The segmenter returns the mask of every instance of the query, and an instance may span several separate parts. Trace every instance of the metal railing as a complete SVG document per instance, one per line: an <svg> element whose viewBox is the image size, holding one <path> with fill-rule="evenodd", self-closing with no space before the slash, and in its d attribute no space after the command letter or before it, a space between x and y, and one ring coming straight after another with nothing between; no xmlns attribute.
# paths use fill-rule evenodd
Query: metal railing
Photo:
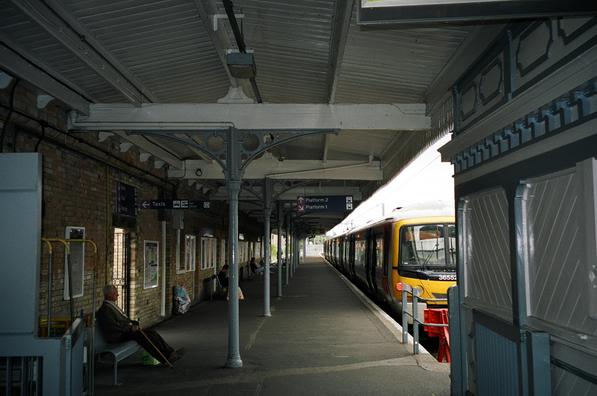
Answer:
<svg viewBox="0 0 597 396"><path fill-rule="evenodd" d="M33 356L17 356L13 357L4 357L0 358L0 394L5 395L31 395L33 396L41 394L41 357Z"/></svg>
<svg viewBox="0 0 597 396"><path fill-rule="evenodd" d="M27 335L4 335L2 340L4 344L0 358L0 395L28 395L32 396L47 395L73 396L82 394L84 390L84 346L85 342L84 323L81 318L77 318L61 338L40 338Z"/></svg>
<svg viewBox="0 0 597 396"><path fill-rule="evenodd" d="M401 297L402 303L402 342L407 345L408 341L408 317L412 318L413 326L413 354L419 354L419 325L435 327L448 327L448 324L432 323L427 323L419 319L418 314L418 302L433 303L440 303L447 302L447 299L427 299L419 297L419 290L407 284L403 284L402 287ZM408 295L411 295L412 313L409 313L407 309L408 301Z"/></svg>

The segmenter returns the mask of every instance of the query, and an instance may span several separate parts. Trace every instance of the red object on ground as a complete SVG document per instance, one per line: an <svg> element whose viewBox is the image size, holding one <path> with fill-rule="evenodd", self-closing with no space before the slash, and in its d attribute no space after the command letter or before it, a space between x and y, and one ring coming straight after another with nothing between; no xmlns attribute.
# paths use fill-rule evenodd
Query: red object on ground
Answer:
<svg viewBox="0 0 597 396"><path fill-rule="evenodd" d="M429 337L440 337L439 342L438 361L441 362L445 359L448 364L451 360L450 345L449 326L444 327L432 326L424 326L424 329ZM441 309L424 309L424 323L450 324L449 323L448 309L443 308Z"/></svg>

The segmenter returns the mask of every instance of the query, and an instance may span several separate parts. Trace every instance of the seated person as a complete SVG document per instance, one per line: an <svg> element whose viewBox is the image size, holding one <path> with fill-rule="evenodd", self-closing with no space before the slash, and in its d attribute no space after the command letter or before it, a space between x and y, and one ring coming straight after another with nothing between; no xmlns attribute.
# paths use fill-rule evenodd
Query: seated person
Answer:
<svg viewBox="0 0 597 396"><path fill-rule="evenodd" d="M249 265L251 272L252 276L253 276L258 272L258 268L259 268L256 263L255 258L256 257L251 257L249 264Z"/></svg>
<svg viewBox="0 0 597 396"><path fill-rule="evenodd" d="M217 275L212 275L211 279L217 278L218 282L222 289L228 290L227 289L229 284L228 275L228 269L229 267L226 263L220 270Z"/></svg>
<svg viewBox="0 0 597 396"><path fill-rule="evenodd" d="M104 298L104 302L97 312L96 318L100 332L101 331L104 338L108 343L118 343L133 340L140 344L145 350L162 364L166 364L166 359L171 363L177 360L182 356L183 350L176 351L166 343L166 342L155 330L149 329L141 329L138 322L130 319L116 304L118 296L118 291L116 287L112 285L107 285L103 288Z"/></svg>

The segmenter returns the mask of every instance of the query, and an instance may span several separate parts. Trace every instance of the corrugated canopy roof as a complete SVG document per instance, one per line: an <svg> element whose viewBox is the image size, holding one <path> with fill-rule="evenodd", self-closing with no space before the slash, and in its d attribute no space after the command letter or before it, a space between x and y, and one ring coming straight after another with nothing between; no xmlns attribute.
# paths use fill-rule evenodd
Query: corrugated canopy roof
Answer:
<svg viewBox="0 0 597 396"><path fill-rule="evenodd" d="M241 86L248 98L256 98L249 82L232 79L225 65L225 52L238 48L222 2L209 0L0 0L0 35L3 53L43 71L47 77L59 82L63 90L76 94L83 108L89 103L134 103L215 103L226 95L231 86ZM237 0L234 5L247 47L254 53L257 70L255 81L265 103L294 104L382 104L403 103L422 104L406 114L422 114L429 89L472 30L472 25L445 24L367 29L356 24L357 1L301 0ZM303 172L303 178L289 178L294 183L300 179L303 186L316 186L323 195L332 190L337 196L344 185L348 194L359 188L363 199L410 160L413 155L437 137L441 131L430 131L428 119L415 129L396 124L395 128L338 130L333 134L309 135L270 149L258 162L252 174L257 180L269 174L258 169L283 169L276 174ZM214 162L195 148L154 135L143 138L128 136L125 127L111 138L131 141L141 150L170 165L172 177L190 177L178 167L192 161ZM311 180L307 171L328 168L329 179ZM0 61L0 67L10 74L15 74L6 61ZM337 217L316 227L327 228L337 221ZM267 161L287 162L286 168ZM360 171L347 172L352 167Z"/></svg>

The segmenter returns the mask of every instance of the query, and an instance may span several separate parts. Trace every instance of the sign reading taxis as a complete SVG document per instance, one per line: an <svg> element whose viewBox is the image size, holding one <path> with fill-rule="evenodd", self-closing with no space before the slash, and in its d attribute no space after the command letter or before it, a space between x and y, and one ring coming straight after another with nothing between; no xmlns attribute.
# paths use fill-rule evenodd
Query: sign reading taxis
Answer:
<svg viewBox="0 0 597 396"><path fill-rule="evenodd" d="M326 211L331 212L342 212L351 211L353 208L353 196L321 196L307 197L299 196L297 199L297 211L299 214L311 212L322 212Z"/></svg>
<svg viewBox="0 0 597 396"><path fill-rule="evenodd" d="M180 200L144 200L140 202L139 207L142 209L210 209L210 201Z"/></svg>

